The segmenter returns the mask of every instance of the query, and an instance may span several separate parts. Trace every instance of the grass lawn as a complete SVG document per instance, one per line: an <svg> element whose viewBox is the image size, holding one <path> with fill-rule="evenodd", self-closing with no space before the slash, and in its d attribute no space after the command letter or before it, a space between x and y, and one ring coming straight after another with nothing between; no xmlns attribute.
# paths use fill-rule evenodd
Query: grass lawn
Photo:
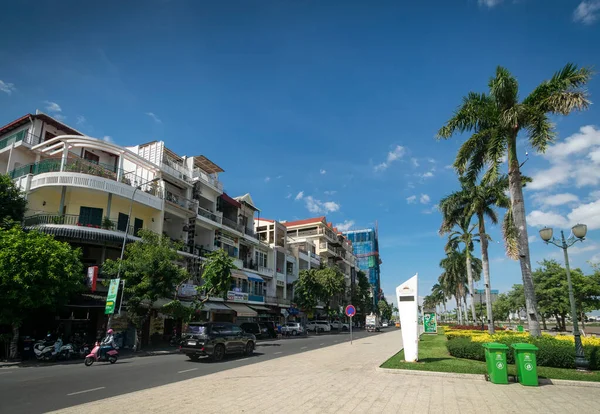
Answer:
<svg viewBox="0 0 600 414"><path fill-rule="evenodd" d="M466 359L455 358L449 354L445 346L446 340L445 335L439 334L437 335L422 335L419 345L419 362L415 363L410 363L404 362L404 353L403 349L380 366L383 368L460 373L477 374L487 374L485 362ZM573 369L542 367L537 366L538 376L542 378L587 381L595 381L600 382L600 371L594 371L591 373L581 373ZM508 375L516 375L516 367L511 364L508 370Z"/></svg>

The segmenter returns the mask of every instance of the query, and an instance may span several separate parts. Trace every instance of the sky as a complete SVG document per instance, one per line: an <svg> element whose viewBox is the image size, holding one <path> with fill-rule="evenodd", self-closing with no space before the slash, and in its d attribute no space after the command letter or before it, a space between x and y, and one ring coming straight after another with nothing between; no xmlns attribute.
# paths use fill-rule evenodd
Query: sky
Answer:
<svg viewBox="0 0 600 414"><path fill-rule="evenodd" d="M5 4L0 19L0 125L39 109L88 134L126 146L162 139L179 155L205 155L226 170L220 177L232 197L249 192L265 217L286 221L323 215L340 229L357 229L379 225L383 293L392 298L396 286L418 272L420 295L427 294L439 275L445 240L436 233L442 220L436 206L441 198L458 189L458 180L450 166L465 135L438 142L434 136L469 91L485 92L498 64L507 68L519 79L522 97L569 62L588 67L600 68L600 0L465 0L416 2L378 1L185 1L169 0L83 2L75 1L24 0ZM521 138L518 157L524 162L523 173L535 179L525 191L533 268L544 258L562 259L562 251L539 241L538 230L545 225L568 231L577 221L588 224L588 239L570 248L571 265L590 273L589 260L600 261L600 111L595 104L587 111L555 119L558 142L543 155L535 154ZM490 247L492 289L505 291L521 280L519 265L505 256L498 227L488 226L493 241ZM600 78L598 74L588 86L592 102L600 98Z"/></svg>

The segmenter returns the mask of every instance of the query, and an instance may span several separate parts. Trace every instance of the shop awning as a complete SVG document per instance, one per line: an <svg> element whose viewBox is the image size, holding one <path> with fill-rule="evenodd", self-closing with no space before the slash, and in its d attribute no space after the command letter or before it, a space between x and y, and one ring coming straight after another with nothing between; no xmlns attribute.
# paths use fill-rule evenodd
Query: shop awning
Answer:
<svg viewBox="0 0 600 414"><path fill-rule="evenodd" d="M260 276L256 274L247 272L243 272L247 275L248 279L249 280L257 282L264 282L264 279Z"/></svg>
<svg viewBox="0 0 600 414"><path fill-rule="evenodd" d="M239 270L234 270L236 269L232 270L231 271L232 278L233 277L241 279L246 280L248 279L248 275L244 272Z"/></svg>
<svg viewBox="0 0 600 414"><path fill-rule="evenodd" d="M124 233L104 229L90 228L82 226L56 225L50 224L45 224L41 225L26 226L24 230L37 230L41 232L63 238L76 239L99 242L111 242L122 243L125 235ZM139 238L128 234L127 239L133 241L141 240Z"/></svg>
<svg viewBox="0 0 600 414"><path fill-rule="evenodd" d="M200 310L203 311L232 311L232 309L225 305L221 303L213 302L206 302Z"/></svg>
<svg viewBox="0 0 600 414"><path fill-rule="evenodd" d="M271 310L272 309L263 306L255 305L250 305L250 309L251 308L258 311L265 311L270 312Z"/></svg>
<svg viewBox="0 0 600 414"><path fill-rule="evenodd" d="M245 305L241 304L230 303L226 303L226 306L235 311L238 317L255 317L259 314L254 310Z"/></svg>

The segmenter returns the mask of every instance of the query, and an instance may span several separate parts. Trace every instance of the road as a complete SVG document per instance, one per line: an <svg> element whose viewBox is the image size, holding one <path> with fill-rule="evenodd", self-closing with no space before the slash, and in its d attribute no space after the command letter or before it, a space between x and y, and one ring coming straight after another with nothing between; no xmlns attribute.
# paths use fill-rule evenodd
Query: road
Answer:
<svg viewBox="0 0 600 414"><path fill-rule="evenodd" d="M220 371L325 347L351 340L348 333L332 333L258 342L254 356L231 356L221 362L215 363L205 359L198 362L191 362L186 356L181 354L131 358L119 360L116 364L100 363L85 368L82 360L81 364L55 365L0 369L0 413L40 413L64 408L121 394L127 393L206 375ZM352 335L356 339L371 335L379 335L383 333L369 333L360 330ZM290 375L295 368L290 367Z"/></svg>

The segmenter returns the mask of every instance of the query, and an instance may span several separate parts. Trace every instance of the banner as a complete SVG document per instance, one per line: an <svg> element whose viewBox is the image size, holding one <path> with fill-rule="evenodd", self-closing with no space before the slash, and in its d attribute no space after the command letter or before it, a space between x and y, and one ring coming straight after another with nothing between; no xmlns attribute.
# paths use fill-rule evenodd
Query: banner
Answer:
<svg viewBox="0 0 600 414"><path fill-rule="evenodd" d="M89 288L91 288L91 291L94 292L96 291L97 280L98 276L98 266L91 266L89 267L88 268L87 275L88 279L87 283Z"/></svg>
<svg viewBox="0 0 600 414"><path fill-rule="evenodd" d="M436 313L434 312L425 312L423 318L423 329L425 334L437 334L437 326Z"/></svg>
<svg viewBox="0 0 600 414"><path fill-rule="evenodd" d="M113 314L115 310L116 302L120 283L120 279L111 279L109 289L107 296L106 304L105 309L105 314Z"/></svg>

